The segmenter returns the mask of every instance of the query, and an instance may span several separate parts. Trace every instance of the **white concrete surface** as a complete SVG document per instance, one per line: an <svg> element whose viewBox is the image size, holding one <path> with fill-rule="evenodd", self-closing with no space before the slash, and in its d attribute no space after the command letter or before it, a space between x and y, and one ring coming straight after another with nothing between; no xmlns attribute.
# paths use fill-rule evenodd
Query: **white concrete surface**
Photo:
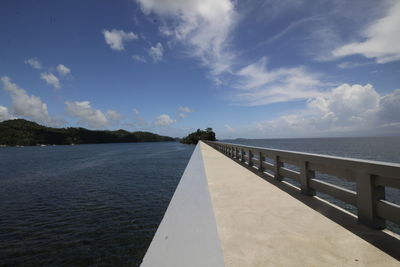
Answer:
<svg viewBox="0 0 400 267"><path fill-rule="evenodd" d="M217 233L216 224L210 199L207 182L204 169L203 161L199 145L195 149L162 221L145 256L141 267L217 267L224 266L222 253L219 240Z"/></svg>
<svg viewBox="0 0 400 267"><path fill-rule="evenodd" d="M201 148L209 189L224 257L225 266L235 267L256 266L394 266L400 266L400 262L385 253L338 224L312 209L277 187L263 180L255 174L209 146L202 143Z"/></svg>

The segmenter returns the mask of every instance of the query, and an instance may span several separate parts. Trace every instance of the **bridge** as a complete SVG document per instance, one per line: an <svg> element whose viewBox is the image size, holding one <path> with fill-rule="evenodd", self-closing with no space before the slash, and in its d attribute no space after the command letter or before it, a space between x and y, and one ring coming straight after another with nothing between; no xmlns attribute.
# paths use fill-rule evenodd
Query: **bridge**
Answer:
<svg viewBox="0 0 400 267"><path fill-rule="evenodd" d="M200 142L196 147L161 223L145 256L141 266L211 266L385 266L400 266L400 236L386 229L387 222L398 226L400 222L400 206L385 199L385 192L387 187L400 189L400 164L396 164L344 158L215 142ZM354 190L330 183L320 178L320 173L332 175L354 183ZM316 192L322 192L354 207L356 215L317 196ZM287 180L296 181L289 184Z"/></svg>

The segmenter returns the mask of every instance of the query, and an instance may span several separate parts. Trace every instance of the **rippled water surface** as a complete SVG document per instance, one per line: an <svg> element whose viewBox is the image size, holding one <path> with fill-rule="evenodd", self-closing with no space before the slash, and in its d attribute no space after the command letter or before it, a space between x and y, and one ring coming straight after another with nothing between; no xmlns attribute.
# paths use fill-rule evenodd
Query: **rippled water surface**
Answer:
<svg viewBox="0 0 400 267"><path fill-rule="evenodd" d="M163 143L144 143L91 145L8 148L0 148L0 266L138 266L144 255L159 224L190 157L194 147L173 142Z"/></svg>

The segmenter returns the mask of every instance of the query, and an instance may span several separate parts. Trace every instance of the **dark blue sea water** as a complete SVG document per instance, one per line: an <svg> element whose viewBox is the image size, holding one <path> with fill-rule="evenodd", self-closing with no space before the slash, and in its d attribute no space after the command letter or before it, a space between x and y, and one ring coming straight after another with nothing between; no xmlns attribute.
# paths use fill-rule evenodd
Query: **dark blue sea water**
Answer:
<svg viewBox="0 0 400 267"><path fill-rule="evenodd" d="M35 147L14 147L0 148L0 266L138 266L142 259L160 222L190 157L194 147L173 142L164 143L141 143Z"/></svg>
<svg viewBox="0 0 400 267"><path fill-rule="evenodd" d="M142 259L161 220L194 148L194 147L173 142L159 143L116 144L7 148L0 148L0 266L138 266ZM235 140L236 143L282 149L394 162L400 163L400 137L384 137L382 138L350 138L247 140ZM398 190L390 193L392 198L400 198ZM352 187L341 180L334 181Z"/></svg>

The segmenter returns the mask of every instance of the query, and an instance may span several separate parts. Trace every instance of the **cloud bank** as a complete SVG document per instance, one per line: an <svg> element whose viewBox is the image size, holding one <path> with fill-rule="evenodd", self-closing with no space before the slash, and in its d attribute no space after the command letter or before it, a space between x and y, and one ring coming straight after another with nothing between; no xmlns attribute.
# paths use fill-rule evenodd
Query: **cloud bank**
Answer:
<svg viewBox="0 0 400 267"><path fill-rule="evenodd" d="M280 136L284 137L335 136L341 136L350 134L361 135L361 136L373 134L394 134L399 133L400 129L400 89L395 90L391 94L380 96L371 84L362 85L358 84L343 84L330 90L323 95L310 99L307 103L306 109L297 112L293 114L288 114L273 120L259 122L254 126L257 132L258 137L273 137Z"/></svg>

